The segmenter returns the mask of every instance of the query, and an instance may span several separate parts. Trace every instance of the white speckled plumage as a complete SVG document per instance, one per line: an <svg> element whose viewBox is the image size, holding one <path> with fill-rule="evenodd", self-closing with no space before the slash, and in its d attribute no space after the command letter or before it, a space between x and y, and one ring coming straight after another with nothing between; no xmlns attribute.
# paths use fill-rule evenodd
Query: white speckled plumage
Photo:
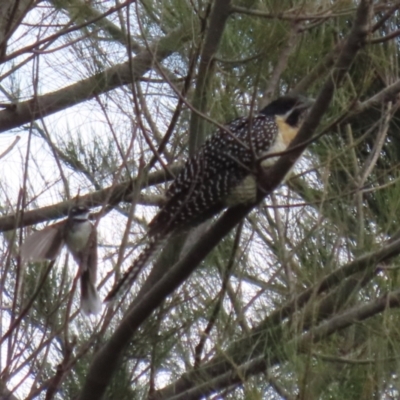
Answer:
<svg viewBox="0 0 400 400"><path fill-rule="evenodd" d="M257 160L266 155L284 151L297 132L305 111L310 105L309 101L301 97L282 97L271 103L252 118L244 117L238 118L226 125L226 129L219 129L198 151L194 156L188 159L183 168L167 190L166 203L149 224L149 234L150 242L143 252L108 295L105 301L110 301L130 286L140 270L153 260L155 249L159 250L157 242L180 230L196 225L208 219L226 207L255 200L257 188L257 184L255 175ZM261 163L262 167L269 167L276 161L277 157L267 158Z"/></svg>

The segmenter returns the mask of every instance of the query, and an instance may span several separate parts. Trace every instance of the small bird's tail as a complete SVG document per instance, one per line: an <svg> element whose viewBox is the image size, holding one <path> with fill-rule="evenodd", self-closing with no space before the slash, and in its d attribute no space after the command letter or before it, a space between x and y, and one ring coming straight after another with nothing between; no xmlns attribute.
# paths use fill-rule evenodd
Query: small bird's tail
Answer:
<svg viewBox="0 0 400 400"><path fill-rule="evenodd" d="M82 274L80 278L81 286L81 309L85 315L97 314L101 312L102 304L96 288L93 283L90 276L90 271L86 269Z"/></svg>
<svg viewBox="0 0 400 400"><path fill-rule="evenodd" d="M115 300L126 291L130 288L133 283L140 272L142 270L148 265L152 262L166 242L169 236L165 237L156 236L151 238L149 242L139 256L124 274L123 276L111 290L105 298L104 302L110 302Z"/></svg>

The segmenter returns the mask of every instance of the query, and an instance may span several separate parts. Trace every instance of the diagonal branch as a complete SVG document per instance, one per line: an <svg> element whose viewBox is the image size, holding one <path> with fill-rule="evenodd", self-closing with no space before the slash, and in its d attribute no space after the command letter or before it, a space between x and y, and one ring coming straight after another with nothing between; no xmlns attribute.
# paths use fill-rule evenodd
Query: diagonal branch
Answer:
<svg viewBox="0 0 400 400"><path fill-rule="evenodd" d="M27 14L33 5L33 0L22 0L11 2L5 1L0 3L0 63L4 62L4 58L7 50L7 42L8 40L21 23L26 14Z"/></svg>
<svg viewBox="0 0 400 400"><path fill-rule="evenodd" d="M214 67L214 57L218 49L226 23L230 14L230 0L215 0L210 18L210 22L202 51L194 96L192 104L195 109L201 112L206 112L209 87ZM193 155L196 150L205 140L204 129L204 125L205 121L196 113L192 113L190 123L189 154Z"/></svg>
<svg viewBox="0 0 400 400"><path fill-rule="evenodd" d="M124 85L132 83L132 79L135 80L139 78L152 68L155 61L160 62L181 48L184 43L193 35L193 31L192 20L190 22L177 29L155 42L151 47L150 51L144 50L141 52L130 61L114 66L100 73L69 86L54 92L42 95L24 102L17 103L15 107L10 107L0 112L0 133L15 128L32 121L52 114L64 109L88 100Z"/></svg>
<svg viewBox="0 0 400 400"><path fill-rule="evenodd" d="M0 217L0 232L11 230L17 227L24 227L42 222L65 217L72 205L76 204L76 197L73 199L37 209L29 211L25 211L22 219L17 215L13 214ZM90 208L103 205L106 200L109 204L114 205L122 201L128 202L132 200L132 196L135 192L136 185L139 181L138 176L135 179L129 180L89 194L79 196L79 201ZM140 188L148 187L156 184L163 183L173 177L166 175L165 170L159 170L149 174L144 182L140 182ZM169 166L169 171L175 175L181 170L182 166L179 162Z"/></svg>
<svg viewBox="0 0 400 400"><path fill-rule="evenodd" d="M332 99L335 90L340 84L351 65L358 51L365 43L367 35L369 31L370 16L372 9L372 0L365 0L360 3L357 11L353 27L341 51L338 59L331 74L323 86L309 115L291 144L289 148L294 150L286 157L281 157L269 170L264 173L260 183L264 191L267 193L273 190L284 178L287 173L304 150L307 145L302 145L308 141L318 126Z"/></svg>
<svg viewBox="0 0 400 400"><path fill-rule="evenodd" d="M78 19L87 21L96 20L95 25L103 29L107 33L116 41L129 48L135 53L139 53L142 49L141 45L135 41L133 37L128 37L126 33L109 19L101 14L91 3L80 0L71 0L60 3L54 0L50 0L54 7L62 7L71 17L71 19L75 19L77 14L80 18ZM125 2L122 6L127 6L131 2ZM116 8L113 9L117 12Z"/></svg>

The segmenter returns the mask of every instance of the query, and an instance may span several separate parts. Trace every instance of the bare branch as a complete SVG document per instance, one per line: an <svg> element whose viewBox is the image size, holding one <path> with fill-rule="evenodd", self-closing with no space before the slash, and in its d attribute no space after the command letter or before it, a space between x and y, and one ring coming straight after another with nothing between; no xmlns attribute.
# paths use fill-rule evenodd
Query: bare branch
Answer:
<svg viewBox="0 0 400 400"><path fill-rule="evenodd" d="M25 211L22 220L18 219L21 217L14 215L8 215L0 218L0 232L8 231L17 227L22 227L50 220L61 218L67 215L72 205L76 203L76 197L68 201L61 202L50 206L43 207L39 209L30 211ZM128 181L79 197L80 202L90 207L102 206L107 198L110 204L114 205L122 201L128 202L132 200L131 196L135 193L135 185L137 182L137 177L134 180ZM161 183L173 178L172 176L166 176L165 170L161 170L148 175L146 181L142 183L142 188ZM181 168L181 164L177 163L168 168L176 175ZM142 201L145 203L149 200L145 196ZM157 197L156 204L161 200ZM154 202L150 199L151 205Z"/></svg>
<svg viewBox="0 0 400 400"><path fill-rule="evenodd" d="M44 117L92 98L106 92L127 84L132 83L132 79L138 79L150 69L155 61L153 58L153 53L157 62L161 61L180 48L184 42L190 38L192 34L192 22L179 28L157 41L152 45L151 52L145 50L132 59L132 71L130 61L112 67L105 71L55 92L46 94L21 103L17 103L15 108L0 111L0 132L4 132L11 129L32 121L40 117Z"/></svg>
<svg viewBox="0 0 400 400"><path fill-rule="evenodd" d="M232 0L215 0L210 18L210 23L204 43L201 56L199 70L197 79L195 92L192 103L194 108L201 112L205 112L207 108L208 90L213 73L214 65L214 56L218 49L219 45L224 29L226 23L230 14L231 8L230 4ZM192 113L190 124L189 154L193 155L195 151L205 140L204 129L204 120L196 113Z"/></svg>
<svg viewBox="0 0 400 400"><path fill-rule="evenodd" d="M121 30L118 26L113 23L91 5L90 3L77 0L59 3L53 0L51 2L57 7L64 7L72 16L76 16L78 9L79 11L78 15L80 19L86 19L86 21L90 22L94 20L96 25L105 30L114 40L131 49L133 52L138 53L143 49L132 37L127 37L126 33ZM124 7L133 1L123 3ZM117 10L113 8L115 12Z"/></svg>

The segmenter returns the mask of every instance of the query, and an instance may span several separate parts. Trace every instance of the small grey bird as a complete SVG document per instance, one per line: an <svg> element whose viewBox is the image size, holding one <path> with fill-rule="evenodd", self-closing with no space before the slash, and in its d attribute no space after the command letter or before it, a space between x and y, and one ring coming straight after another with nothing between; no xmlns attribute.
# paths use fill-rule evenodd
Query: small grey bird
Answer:
<svg viewBox="0 0 400 400"><path fill-rule="evenodd" d="M54 260L58 255L65 244L79 267L79 271L81 287L81 310L87 315L100 313L102 305L96 288L97 262L97 234L95 228L88 218L89 214L89 210L86 206L79 205L71 208L67 219L58 223L49 226L40 231L34 233L27 238L21 247L21 259L22 263L29 262L38 262L48 260Z"/></svg>

